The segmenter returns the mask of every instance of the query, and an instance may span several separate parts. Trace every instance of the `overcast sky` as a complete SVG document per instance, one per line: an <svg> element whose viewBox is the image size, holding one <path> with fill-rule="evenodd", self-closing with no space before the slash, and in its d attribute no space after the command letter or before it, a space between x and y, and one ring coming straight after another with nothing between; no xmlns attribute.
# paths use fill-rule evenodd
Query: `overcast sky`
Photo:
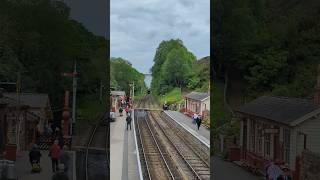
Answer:
<svg viewBox="0 0 320 180"><path fill-rule="evenodd" d="M71 11L70 13L72 18L80 22L90 31L96 35L103 36L107 38L108 39L109 34L110 30L109 25L109 4L110 6L109 0L64 0L65 3L69 6Z"/></svg>
<svg viewBox="0 0 320 180"><path fill-rule="evenodd" d="M110 0L110 21L110 29L111 57L121 57L130 61L137 70L143 73L148 73L153 64L153 58L157 47L162 40L176 39L178 38L182 40L184 44L198 59L210 55L210 17L209 0Z"/></svg>

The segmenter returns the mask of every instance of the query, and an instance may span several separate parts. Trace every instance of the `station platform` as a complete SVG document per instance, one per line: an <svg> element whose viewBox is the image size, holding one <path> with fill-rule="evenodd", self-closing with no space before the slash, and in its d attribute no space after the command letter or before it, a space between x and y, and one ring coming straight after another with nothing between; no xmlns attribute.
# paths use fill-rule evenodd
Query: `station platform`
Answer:
<svg viewBox="0 0 320 180"><path fill-rule="evenodd" d="M126 115L120 116L116 112L116 121L110 123L110 179L115 180L140 180L139 176L138 161L137 156L138 150L137 150L134 138L134 123L131 124L132 128L127 131L126 126Z"/></svg>
<svg viewBox="0 0 320 180"><path fill-rule="evenodd" d="M202 126L201 125L199 130L197 129L197 125L192 123L192 118L189 117L182 113L175 111L164 111L164 113L165 113L174 120L185 129L191 133L191 134L197 138L204 144L208 147L210 148L210 131L206 128Z"/></svg>
<svg viewBox="0 0 320 180"><path fill-rule="evenodd" d="M17 175L18 180L51 180L51 179L54 174L52 171L51 159L48 155L48 151L41 151L42 156L41 157L40 163L42 170L40 173L31 173L31 166L29 160L28 151L22 151L20 155L17 158L15 164L15 171ZM67 174L68 174L70 180L76 180L75 163L75 153L72 151L66 151L69 155L70 158L69 163L68 170Z"/></svg>

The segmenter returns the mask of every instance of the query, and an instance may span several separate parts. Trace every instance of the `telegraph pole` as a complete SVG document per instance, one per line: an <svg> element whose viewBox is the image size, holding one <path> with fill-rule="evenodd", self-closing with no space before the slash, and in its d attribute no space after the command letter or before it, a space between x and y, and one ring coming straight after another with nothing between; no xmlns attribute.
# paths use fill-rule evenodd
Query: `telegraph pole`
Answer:
<svg viewBox="0 0 320 180"><path fill-rule="evenodd" d="M103 89L102 80L100 80L100 95L99 99L100 101L100 105L102 102L102 93Z"/></svg>
<svg viewBox="0 0 320 180"><path fill-rule="evenodd" d="M72 117L71 130L71 134L73 134L73 128L75 124L76 120L76 101L77 85L77 61L75 61L74 65L73 80L73 98L72 113Z"/></svg>
<svg viewBox="0 0 320 180"><path fill-rule="evenodd" d="M135 89L134 84L134 80L133 82L133 92L132 101L132 105L133 107L134 99L134 87Z"/></svg>

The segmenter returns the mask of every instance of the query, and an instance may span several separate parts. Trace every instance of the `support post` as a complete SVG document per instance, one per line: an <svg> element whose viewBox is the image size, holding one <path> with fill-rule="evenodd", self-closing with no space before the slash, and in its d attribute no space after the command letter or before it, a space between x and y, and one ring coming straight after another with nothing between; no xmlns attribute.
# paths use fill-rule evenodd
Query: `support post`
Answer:
<svg viewBox="0 0 320 180"><path fill-rule="evenodd" d="M77 64L76 60L74 65L73 80L73 99L72 112L72 116L71 131L71 135L73 134L73 130L76 120L76 101L77 85Z"/></svg>

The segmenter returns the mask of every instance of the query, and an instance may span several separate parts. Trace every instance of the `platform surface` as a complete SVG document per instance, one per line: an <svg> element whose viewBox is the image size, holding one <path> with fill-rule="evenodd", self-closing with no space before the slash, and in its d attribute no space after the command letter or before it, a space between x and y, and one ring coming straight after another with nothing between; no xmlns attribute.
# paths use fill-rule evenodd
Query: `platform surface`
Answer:
<svg viewBox="0 0 320 180"><path fill-rule="evenodd" d="M132 121L132 129L127 131L126 126L126 122L125 120L126 116L124 112L124 115L120 117L118 113L116 115L116 121L110 123L110 179L115 180L139 180L138 171L138 165L136 155L137 152L134 140L133 130L134 126Z"/></svg>
<svg viewBox="0 0 320 180"><path fill-rule="evenodd" d="M41 157L40 163L42 170L40 173L31 173L31 166L29 160L28 153L30 152L26 151L22 151L18 157L15 163L15 169L19 180L51 180L51 179L54 174L52 171L51 159L48 155L48 151L41 151L42 156ZM73 176L75 174L73 166L74 166L74 159L75 157L73 152L71 151L67 151L70 156L68 175L70 180L75 180Z"/></svg>
<svg viewBox="0 0 320 180"><path fill-rule="evenodd" d="M210 130L202 126L201 125L198 131L197 126L197 125L192 123L192 118L189 117L184 114L177 111L164 111L165 113L179 124L192 134L209 147L210 147Z"/></svg>

